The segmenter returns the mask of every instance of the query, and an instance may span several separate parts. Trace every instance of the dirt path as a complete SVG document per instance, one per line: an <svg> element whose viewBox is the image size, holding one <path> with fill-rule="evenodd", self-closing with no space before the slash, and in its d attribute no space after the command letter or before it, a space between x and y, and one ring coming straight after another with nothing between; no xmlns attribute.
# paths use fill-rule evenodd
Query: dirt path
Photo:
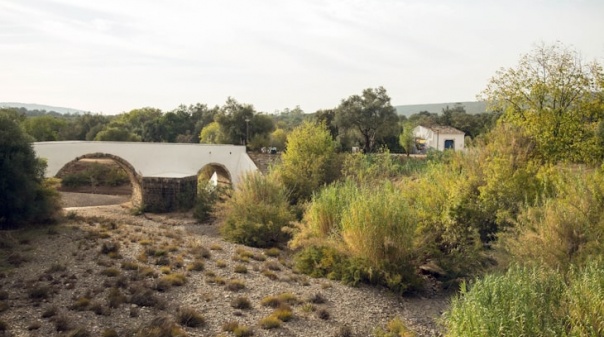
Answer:
<svg viewBox="0 0 604 337"><path fill-rule="evenodd" d="M93 194L86 193L64 192L60 192L61 196L61 203L64 208L81 207L95 206L112 205L122 204L127 202L131 199L129 195L115 195Z"/></svg>

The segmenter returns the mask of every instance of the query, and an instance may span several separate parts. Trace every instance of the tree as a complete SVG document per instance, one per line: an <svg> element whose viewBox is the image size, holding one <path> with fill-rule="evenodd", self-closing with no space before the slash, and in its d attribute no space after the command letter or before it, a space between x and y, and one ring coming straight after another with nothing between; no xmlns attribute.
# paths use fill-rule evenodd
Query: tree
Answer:
<svg viewBox="0 0 604 337"><path fill-rule="evenodd" d="M412 152L413 154L416 143L415 136L413 132L415 125L408 121L404 122L402 127L402 131L399 137L399 141L408 157Z"/></svg>
<svg viewBox="0 0 604 337"><path fill-rule="evenodd" d="M141 137L123 128L113 127L110 126L102 131L98 132L94 140L97 141L109 141L130 142L137 142L141 141Z"/></svg>
<svg viewBox="0 0 604 337"><path fill-rule="evenodd" d="M501 111L505 122L521 127L525 133L534 139L543 160L550 162L566 161L595 163L600 161L604 154L604 149L598 145L600 141L597 130L604 114L604 100L602 67L597 63L585 64L576 51L559 44L549 46L543 45L537 47L529 54L524 55L515 68L499 70L489 83L483 95L492 111Z"/></svg>
<svg viewBox="0 0 604 337"><path fill-rule="evenodd" d="M238 102L233 98L229 97L224 105L216 116L215 121L219 123L221 132L224 137L224 143L235 144L245 144L254 137L260 135L262 136L267 135L274 130L274 124L272 119L266 115L258 114L252 105L248 104L242 104Z"/></svg>
<svg viewBox="0 0 604 337"><path fill-rule="evenodd" d="M336 143L331 136L325 125L306 121L303 124L293 130L287 137L287 149L282 155L281 162L279 169L280 176L284 184L291 193L291 198L294 203L307 200L323 185L334 180L336 175L334 167Z"/></svg>
<svg viewBox="0 0 604 337"><path fill-rule="evenodd" d="M68 123L63 119L46 115L36 117L28 117L23 123L24 128L27 133L33 137L37 141L52 141L63 140L58 136L61 130Z"/></svg>
<svg viewBox="0 0 604 337"><path fill-rule="evenodd" d="M224 139L224 135L221 133L220 126L217 122L212 122L205 127L201 130L199 138L201 143L208 144L219 144L223 143Z"/></svg>
<svg viewBox="0 0 604 337"><path fill-rule="evenodd" d="M18 124L4 114L0 114L0 229L16 228L30 222L36 222L51 219L59 207L56 192L44 185L44 178L45 162L36 158L31 142L31 138L22 131Z"/></svg>
<svg viewBox="0 0 604 337"><path fill-rule="evenodd" d="M374 152L378 141L388 136L398 135L398 117L395 110L390 103L390 98L383 86L376 89L369 88L364 90L361 96L357 95L350 96L348 99L343 100L337 109L336 121L338 126L358 131L361 137L360 142L364 152Z"/></svg>

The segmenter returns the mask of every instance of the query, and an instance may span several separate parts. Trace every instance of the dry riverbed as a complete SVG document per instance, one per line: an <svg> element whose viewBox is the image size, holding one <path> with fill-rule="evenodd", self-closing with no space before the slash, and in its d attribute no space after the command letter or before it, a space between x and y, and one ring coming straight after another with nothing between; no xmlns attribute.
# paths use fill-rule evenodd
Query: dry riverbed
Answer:
<svg viewBox="0 0 604 337"><path fill-rule="evenodd" d="M222 241L214 224L199 224L184 214L132 216L124 205L66 208L67 221L62 225L26 234L3 234L0 249L12 257L13 267L0 273L0 321L6 323L5 336L149 336L161 326L168 326L189 336L234 336L228 330L236 325L249 328L255 336L371 336L376 327L383 327L392 319L399 318L418 336L439 336L438 320L450 301L447 295L401 297L383 289L365 286L350 287L324 279L315 279L293 272L287 251L255 249ZM272 330L262 327L261 320L274 314L279 308L291 311L291 317ZM182 317L188 313L198 313L204 321L194 328Z"/></svg>

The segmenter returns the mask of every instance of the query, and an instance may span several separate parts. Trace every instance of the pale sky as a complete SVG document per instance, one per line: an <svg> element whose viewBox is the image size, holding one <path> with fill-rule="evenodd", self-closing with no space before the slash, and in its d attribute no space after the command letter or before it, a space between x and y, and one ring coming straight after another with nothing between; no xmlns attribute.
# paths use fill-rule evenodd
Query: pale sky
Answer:
<svg viewBox="0 0 604 337"><path fill-rule="evenodd" d="M473 101L500 67L515 67L521 55L530 52L536 44L561 42L576 49L587 60L596 60L604 65L604 0L513 0L507 1L471 0L155 0L0 0L0 101L45 104L107 114L114 114L148 106L170 111L182 104L222 105L230 95L240 102L253 104L258 111L270 113L299 105L306 112L336 107L342 100L367 88L386 87L394 105Z"/></svg>

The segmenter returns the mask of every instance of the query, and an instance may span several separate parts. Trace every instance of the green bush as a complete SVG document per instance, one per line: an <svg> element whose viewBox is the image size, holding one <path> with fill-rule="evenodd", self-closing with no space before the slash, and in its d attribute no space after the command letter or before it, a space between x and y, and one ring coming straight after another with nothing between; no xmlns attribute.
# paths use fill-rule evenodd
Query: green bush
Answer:
<svg viewBox="0 0 604 337"><path fill-rule="evenodd" d="M502 275L488 275L474 284L468 289L464 286L459 294L452 302L451 309L445 316L446 337L463 336L500 336L503 331L508 336L600 336L604 330L604 265L601 259L588 263L585 268L575 267L566 275L545 266L523 267L514 266Z"/></svg>
<svg viewBox="0 0 604 337"><path fill-rule="evenodd" d="M382 284L398 291L404 291L417 285L417 281L415 271L418 261L415 251L415 227L417 222L414 212L393 184L387 183L369 188L358 188L351 182L329 186L314 198L290 245L295 248L303 248L296 258L297 269L314 277L325 277L341 280L347 283L355 284L359 282Z"/></svg>
<svg viewBox="0 0 604 337"><path fill-rule="evenodd" d="M221 233L227 240L255 247L271 247L285 243L289 238L289 234L283 230L289 227L294 218L289 206L288 195L284 187L275 179L258 174L251 174L242 178L240 185L233 193L231 197L218 205L217 214L221 221Z"/></svg>
<svg viewBox="0 0 604 337"><path fill-rule="evenodd" d="M53 221L60 208L58 195L52 183L44 180L44 172L47 164L42 160L36 158L30 139L16 123L4 114L0 114L0 229L17 228L29 223Z"/></svg>
<svg viewBox="0 0 604 337"><path fill-rule="evenodd" d="M553 196L547 199L541 204L524 208L520 214L515 228L502 237L499 245L516 263L544 263L552 267L566 270L572 265L582 265L595 257L604 256L604 247L601 242L604 235L604 173L602 169L594 170L562 167L548 174Z"/></svg>
<svg viewBox="0 0 604 337"><path fill-rule="evenodd" d="M319 124L307 121L295 129L288 135L286 151L282 154L281 163L276 169L280 179L290 192L290 196L292 203L297 203L309 200L316 191L325 184L335 180L337 176L337 168L336 143L324 124Z"/></svg>
<svg viewBox="0 0 604 337"><path fill-rule="evenodd" d="M197 188L197 192L195 202L193 209L193 214L196 219L201 222L206 221L211 218L217 203L228 196L230 192L230 188L218 185L219 186L213 186L207 181L199 180Z"/></svg>

